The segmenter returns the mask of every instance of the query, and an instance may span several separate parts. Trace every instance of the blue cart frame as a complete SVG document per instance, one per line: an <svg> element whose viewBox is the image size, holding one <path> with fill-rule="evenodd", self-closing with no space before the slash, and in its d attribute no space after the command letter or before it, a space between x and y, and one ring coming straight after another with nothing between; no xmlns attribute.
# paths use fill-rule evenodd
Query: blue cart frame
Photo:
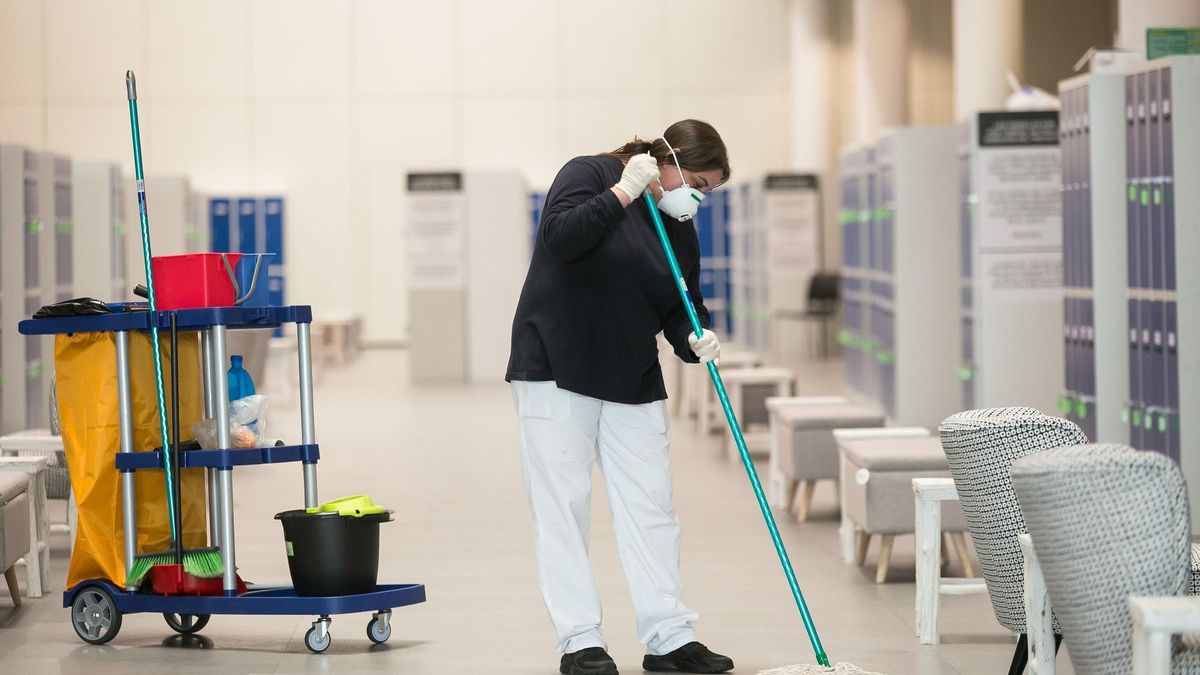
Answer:
<svg viewBox="0 0 1200 675"><path fill-rule="evenodd" d="M285 323L296 323L301 417L301 444L268 448L232 449L228 424L216 424L218 449L183 452L179 458L183 468L204 468L206 475L210 545L220 547L224 569L222 596L166 596L140 592L134 587L121 588L104 579L87 580L64 592L64 607L72 607L71 622L81 640L98 645L113 640L119 630L123 613L161 612L172 629L187 635L201 630L212 614L318 615L305 637L306 646L318 654L328 648L330 615L371 611L375 612L367 627L368 638L379 644L390 637L390 609L425 601L425 590L422 584L380 585L372 592L347 596L299 597L291 587L252 589L239 595L237 588L233 503L233 468L239 466L298 462L302 463L305 508L318 506L316 465L320 455L315 435L311 356L311 308L307 306L277 307L222 307L175 311L179 331L200 333L204 409L207 420L229 418L228 384L222 368L227 360L226 334L229 329L276 328ZM21 321L18 329L22 335L47 335L113 331L116 340L120 433L120 451L113 462L120 475L123 506L124 552L127 576L137 554L135 471L162 469L161 451L134 452L129 353L129 332L148 332L156 321L160 329L170 329L169 312L154 314L137 305L113 304L111 314Z"/></svg>

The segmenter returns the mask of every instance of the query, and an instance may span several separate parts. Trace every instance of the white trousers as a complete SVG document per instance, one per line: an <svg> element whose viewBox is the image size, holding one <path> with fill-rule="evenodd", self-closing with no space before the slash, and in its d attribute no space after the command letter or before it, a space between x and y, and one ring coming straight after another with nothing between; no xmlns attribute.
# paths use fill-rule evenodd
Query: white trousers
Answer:
<svg viewBox="0 0 1200 675"><path fill-rule="evenodd" d="M607 647L601 629L602 607L588 557L592 465L598 464L604 477L611 508L621 563L636 611L638 637L650 654L662 656L696 639L691 625L699 617L682 603L679 564L680 530L672 504L667 414L663 401L637 405L612 403L558 389L554 382L512 382L519 423L522 468L532 513L534 538L541 592L558 637L557 651L568 653L591 647Z"/></svg>

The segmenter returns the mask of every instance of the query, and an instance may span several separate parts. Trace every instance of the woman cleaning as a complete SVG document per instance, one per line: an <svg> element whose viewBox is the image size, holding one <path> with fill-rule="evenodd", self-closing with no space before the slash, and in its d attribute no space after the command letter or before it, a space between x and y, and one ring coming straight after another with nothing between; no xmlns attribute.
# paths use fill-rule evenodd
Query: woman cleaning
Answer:
<svg viewBox="0 0 1200 675"><path fill-rule="evenodd" d="M691 364L717 359L720 346L699 293L699 242L692 220L705 193L726 181L731 173L725 145L713 126L694 119L674 123L653 143L637 139L607 154L574 158L561 169L548 192L529 270L515 315L507 380L512 383L518 417L522 468L531 508L540 588L557 635L563 675L617 675L601 629L602 607L588 558L592 466L597 463L605 479L622 566L635 607L639 640L646 645L643 670L660 672L721 673L733 669L732 659L713 653L697 641L692 626L699 616L683 604L679 561L680 529L672 504L666 393L659 361L657 335L662 332L680 359ZM662 213L693 302L705 329L699 338L691 330L642 194L648 188Z"/></svg>

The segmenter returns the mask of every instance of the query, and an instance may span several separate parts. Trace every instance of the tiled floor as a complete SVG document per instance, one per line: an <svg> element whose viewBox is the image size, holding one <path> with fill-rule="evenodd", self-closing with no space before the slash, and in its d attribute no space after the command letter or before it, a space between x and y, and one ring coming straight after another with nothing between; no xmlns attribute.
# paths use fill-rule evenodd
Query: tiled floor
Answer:
<svg viewBox="0 0 1200 675"><path fill-rule="evenodd" d="M365 492L397 511L395 522L384 526L380 580L427 583L429 602L395 612L392 642L373 648L364 633L367 615L335 616L329 652L311 656L301 642L312 617L214 617L199 639L172 636L160 616L129 615L116 641L98 648L78 641L60 604L67 545L65 537L55 538L52 571L56 591L17 610L0 594L0 673L141 673L400 672L412 674L556 673L554 638L537 592L527 511L516 454L516 433L510 392L506 384L412 388L406 380L406 352L376 351L344 369L328 371L316 394L318 438L321 442L320 491L324 499ZM702 641L734 658L741 673L812 660L812 654L741 467L718 456L719 436L701 437L678 419L672 429L676 503L683 526L683 568L687 602L702 615L697 628ZM803 525L784 519L780 527L830 657L884 673L994 673L1006 670L1015 642L995 621L985 596L951 597L943 601L943 644L922 648L914 636L912 537L898 539L890 583L875 586L871 563L865 570L844 565L838 556L833 488L820 486L813 521ZM243 577L256 582L287 581L282 533L273 513L302 505L301 474L296 465L239 469L236 484L238 558ZM596 479L592 555L606 610L605 628L611 651L624 672L640 672L641 651L615 550L602 484ZM840 372L835 362L805 368L798 381L802 393L831 393L839 390ZM296 439L299 415L276 404L271 416L272 434ZM1071 672L1064 652L1058 672Z"/></svg>

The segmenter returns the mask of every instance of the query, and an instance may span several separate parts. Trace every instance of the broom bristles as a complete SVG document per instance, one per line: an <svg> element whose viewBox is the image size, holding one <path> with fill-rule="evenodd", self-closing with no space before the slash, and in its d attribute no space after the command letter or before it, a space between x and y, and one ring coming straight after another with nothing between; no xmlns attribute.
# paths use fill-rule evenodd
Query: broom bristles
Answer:
<svg viewBox="0 0 1200 675"><path fill-rule="evenodd" d="M223 576L224 568L220 550L214 547L209 548L185 550L183 554L183 568L186 573L199 578L215 578ZM127 576L126 585L131 586L140 586L152 567L159 565L170 565L175 563L174 552L167 551L145 554L137 557L131 570Z"/></svg>
<svg viewBox="0 0 1200 675"><path fill-rule="evenodd" d="M808 664L787 666L768 670L760 671L757 675L826 675L830 674L839 675L884 675L871 671L866 671L850 663L841 662L832 667Z"/></svg>

